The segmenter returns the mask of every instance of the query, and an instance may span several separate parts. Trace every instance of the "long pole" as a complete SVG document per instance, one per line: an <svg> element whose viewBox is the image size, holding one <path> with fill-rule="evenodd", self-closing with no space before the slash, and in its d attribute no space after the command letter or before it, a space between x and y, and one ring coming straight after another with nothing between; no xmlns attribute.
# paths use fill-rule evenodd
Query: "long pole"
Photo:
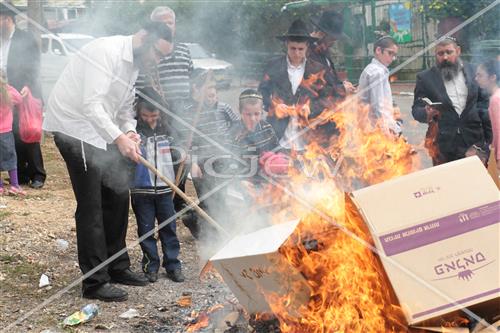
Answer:
<svg viewBox="0 0 500 333"><path fill-rule="evenodd" d="M200 116L201 110L202 109L206 94L206 90L209 84L211 83L213 74L211 70L209 70L206 77L201 89L201 94L199 97L200 100L196 108L195 112L195 116L192 125L191 123L192 128L189 133L187 140L186 147L188 151L191 149L192 141L193 141L194 133L193 129L197 127ZM180 185L181 178L184 172L185 164L185 160L183 160L179 166L176 174L175 181L175 185ZM175 192L174 195L175 197Z"/></svg>
<svg viewBox="0 0 500 333"><path fill-rule="evenodd" d="M223 228L214 220L191 199L170 180L160 173L157 168L156 168L149 162L141 156L139 156L139 161L170 187L173 191L183 199L202 217L210 224L227 237L229 237L229 235L225 229Z"/></svg>

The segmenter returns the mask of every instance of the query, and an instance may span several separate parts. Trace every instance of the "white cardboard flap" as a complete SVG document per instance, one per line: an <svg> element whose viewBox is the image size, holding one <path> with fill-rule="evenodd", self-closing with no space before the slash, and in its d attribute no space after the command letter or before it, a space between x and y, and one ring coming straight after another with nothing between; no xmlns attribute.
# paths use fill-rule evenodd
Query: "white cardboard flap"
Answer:
<svg viewBox="0 0 500 333"><path fill-rule="evenodd" d="M294 231L300 220L295 220L275 225L244 235L237 236L230 241L210 259L211 261L257 255L272 253L278 250L283 243L290 235Z"/></svg>
<svg viewBox="0 0 500 333"><path fill-rule="evenodd" d="M235 237L223 248L210 259L213 265L223 278L225 282L249 313L270 312L270 308L264 296L274 293L280 296L286 296L293 292L295 298L288 306L289 311L293 313L309 300L311 289L299 271L290 265L283 265L284 259L278 250L294 231L301 220L295 220L288 222L271 226L248 234ZM283 270L275 270L276 265L283 268Z"/></svg>

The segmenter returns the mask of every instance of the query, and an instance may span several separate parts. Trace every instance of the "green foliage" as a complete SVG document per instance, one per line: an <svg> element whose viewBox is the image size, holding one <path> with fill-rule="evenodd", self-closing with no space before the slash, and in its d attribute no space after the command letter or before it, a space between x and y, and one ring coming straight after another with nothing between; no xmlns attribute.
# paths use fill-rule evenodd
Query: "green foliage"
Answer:
<svg viewBox="0 0 500 333"><path fill-rule="evenodd" d="M426 17L440 21L449 17L457 17L465 21L494 2L496 0L419 0L419 9L420 13L425 13ZM500 15L500 6L498 5L481 15L465 27L461 33L465 40L464 41L466 48L473 48L476 42L489 39L500 40L500 21L498 18Z"/></svg>
<svg viewBox="0 0 500 333"><path fill-rule="evenodd" d="M464 19L468 18L480 10L491 4L495 0L429 0L427 1L420 1L424 3L419 6L420 12L425 12L429 18L440 19L448 17L459 17Z"/></svg>

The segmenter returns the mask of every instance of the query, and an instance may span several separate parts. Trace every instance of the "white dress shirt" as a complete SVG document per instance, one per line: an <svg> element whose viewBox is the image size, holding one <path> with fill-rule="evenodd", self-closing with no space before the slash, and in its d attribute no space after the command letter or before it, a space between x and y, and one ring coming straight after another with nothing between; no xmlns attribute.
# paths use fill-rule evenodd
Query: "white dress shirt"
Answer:
<svg viewBox="0 0 500 333"><path fill-rule="evenodd" d="M293 149L297 151L305 150L304 140L303 142L302 137L298 135L300 129L296 118L290 116L288 125L285 131L283 136L279 142L280 146L286 149ZM299 86L302 81L304 75L306 59L301 63L297 66L292 65L287 56L287 67L288 77L292 87L292 91L294 95L295 95Z"/></svg>
<svg viewBox="0 0 500 333"><path fill-rule="evenodd" d="M0 69L4 74L6 77L7 73L7 67L8 55L10 48L12 37L15 31L15 26L9 37L7 41L5 41L1 40L0 47Z"/></svg>
<svg viewBox="0 0 500 333"><path fill-rule="evenodd" d="M289 60L288 55L287 57L287 65L288 77L290 82L292 86L292 91L294 95L295 95L298 88L304 76L306 59L300 64L297 66L292 65Z"/></svg>
<svg viewBox="0 0 500 333"><path fill-rule="evenodd" d="M134 90L134 84L137 78L138 70L133 63L132 36L111 36L97 39L87 44L76 54L72 57L59 78L48 100L46 115L43 125L43 130L62 133L102 149L106 149L106 144L111 144L120 134L135 130L136 123L133 112Z"/></svg>
<svg viewBox="0 0 500 333"><path fill-rule="evenodd" d="M454 108L459 117L465 108L468 94L468 89L466 83L465 77L462 68L455 77L451 81L446 81L443 77L444 86L445 84L446 91L449 97L452 102Z"/></svg>
<svg viewBox="0 0 500 333"><path fill-rule="evenodd" d="M387 67L375 58L373 58L370 64L366 66L361 75L359 81L359 85L358 89L360 98L363 103L370 105L370 119L376 121L381 118L384 131L392 130L397 134L401 133L401 129L394 119L393 102L392 93L389 81L389 71Z"/></svg>

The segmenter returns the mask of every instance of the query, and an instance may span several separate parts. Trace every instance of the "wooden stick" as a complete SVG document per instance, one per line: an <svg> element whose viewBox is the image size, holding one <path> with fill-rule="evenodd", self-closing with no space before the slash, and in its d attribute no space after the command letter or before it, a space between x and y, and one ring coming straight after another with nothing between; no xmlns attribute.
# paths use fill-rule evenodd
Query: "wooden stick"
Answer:
<svg viewBox="0 0 500 333"><path fill-rule="evenodd" d="M212 79L213 74L211 69L209 70L206 77L203 85L201 91L200 101L197 106L195 112L195 117L192 124L192 128L189 134L187 141L186 147L188 151L191 149L192 142L194 134L194 130L197 126L200 116L201 110L203 106L204 101L208 84ZM185 160L183 160L179 166L176 175L175 181L175 185L178 186L185 167ZM174 191L173 197L176 195Z"/></svg>
<svg viewBox="0 0 500 333"><path fill-rule="evenodd" d="M229 237L229 235L225 229L223 228L214 220L191 199L170 180L164 176L149 162L141 156L139 156L139 161L150 170L158 177L164 182L176 193L183 199L191 206L209 223L219 231L227 237Z"/></svg>

